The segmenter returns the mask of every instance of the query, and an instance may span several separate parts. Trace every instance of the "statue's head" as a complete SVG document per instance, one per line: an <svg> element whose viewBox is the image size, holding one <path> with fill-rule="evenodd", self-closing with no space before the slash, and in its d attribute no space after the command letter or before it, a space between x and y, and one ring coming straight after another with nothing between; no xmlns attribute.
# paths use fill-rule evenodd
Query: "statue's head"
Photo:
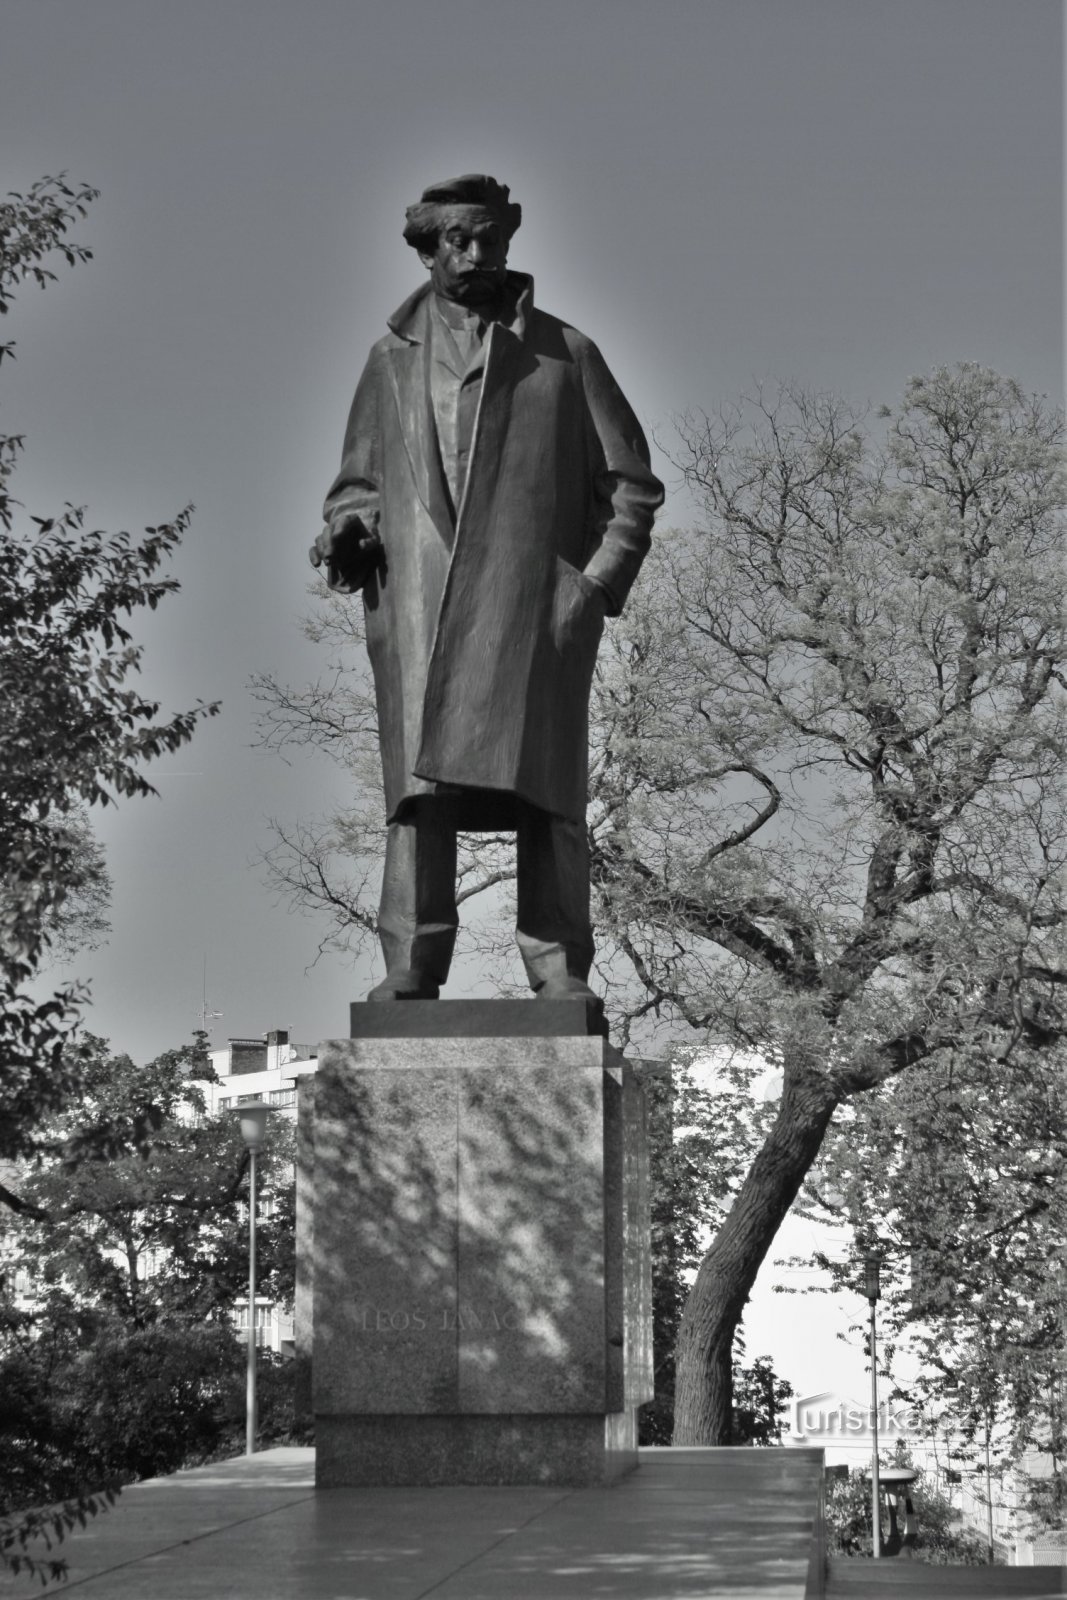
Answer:
<svg viewBox="0 0 1067 1600"><path fill-rule="evenodd" d="M418 203L407 209L404 237L430 271L435 292L462 305L479 306L496 301L505 277L509 241L521 223L521 206L509 201L509 189L488 175L470 174L429 186Z"/></svg>

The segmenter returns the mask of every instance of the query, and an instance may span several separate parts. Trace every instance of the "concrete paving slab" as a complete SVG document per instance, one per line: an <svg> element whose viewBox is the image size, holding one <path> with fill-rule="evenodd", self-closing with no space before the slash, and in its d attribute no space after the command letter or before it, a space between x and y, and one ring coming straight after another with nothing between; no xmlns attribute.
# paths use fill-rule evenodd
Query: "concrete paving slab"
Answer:
<svg viewBox="0 0 1067 1600"><path fill-rule="evenodd" d="M183 1551L197 1541L223 1533L245 1521L263 1519L292 1504L312 1498L314 1451L281 1448L247 1460L239 1459L148 1481L125 1490L111 1511L100 1514L51 1553L39 1544L28 1552L41 1558L55 1554L68 1561L72 1582L159 1559L166 1550ZM0 1576L0 1594L42 1593L39 1581Z"/></svg>
<svg viewBox="0 0 1067 1600"><path fill-rule="evenodd" d="M436 1488L340 1489L313 1492L313 1451L274 1451L136 1486L124 1492L117 1507L68 1541L69 1583L45 1588L24 1578L0 1588L5 1597L66 1591L83 1600L462 1600L740 1600L803 1600L822 1452L721 1450L717 1451L642 1451L639 1471L611 1489Z"/></svg>

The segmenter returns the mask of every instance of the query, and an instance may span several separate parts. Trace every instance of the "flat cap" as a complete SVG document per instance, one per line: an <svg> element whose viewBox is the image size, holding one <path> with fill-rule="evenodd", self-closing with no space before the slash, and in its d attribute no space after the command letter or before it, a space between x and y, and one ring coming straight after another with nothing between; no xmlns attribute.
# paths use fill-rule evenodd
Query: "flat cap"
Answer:
<svg viewBox="0 0 1067 1600"><path fill-rule="evenodd" d="M510 202L510 189L488 174L466 174L433 184L424 190L419 202L407 209L404 236L408 243L418 247L432 226L435 209L442 205L471 205L484 207L497 217L507 238L511 238L520 225L522 213L520 204Z"/></svg>
<svg viewBox="0 0 1067 1600"><path fill-rule="evenodd" d="M510 189L488 174L467 174L434 184L425 189L421 197L422 202L482 205L495 211L506 211L509 206Z"/></svg>

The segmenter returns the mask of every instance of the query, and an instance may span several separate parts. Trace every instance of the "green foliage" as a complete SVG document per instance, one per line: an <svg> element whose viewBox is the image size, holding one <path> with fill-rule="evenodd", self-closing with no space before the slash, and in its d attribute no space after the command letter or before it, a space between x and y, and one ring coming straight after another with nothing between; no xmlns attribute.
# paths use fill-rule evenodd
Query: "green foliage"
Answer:
<svg viewBox="0 0 1067 1600"><path fill-rule="evenodd" d="M1049 1473L1033 1476L1023 1483L1020 1499L1020 1507L1030 1527L1045 1533L1062 1535L1067 1528L1067 1473L1064 1469L1064 1449L1061 1441L1056 1451L1050 1451Z"/></svg>
<svg viewBox="0 0 1067 1600"><path fill-rule="evenodd" d="M139 768L147 761L188 741L199 719L217 709L201 705L160 722L157 707L125 682L138 668L141 654L122 618L177 588L176 579L156 577L157 569L177 545L188 524L187 512L133 544L127 536L85 532L81 512L70 509L57 519L39 520L36 534L16 534L7 523L0 535L0 630L8 644L0 661L0 703L3 707L5 768L0 790L0 972L4 985L0 1027L0 1054L5 1068L0 1156L9 1160L33 1153L35 1123L64 1104L79 1080L78 1049L68 1043L79 997L68 988L41 1005L24 991L46 952L65 901L100 880L100 860L85 848L84 806L124 795L155 793Z"/></svg>
<svg viewBox="0 0 1067 1600"><path fill-rule="evenodd" d="M200 1324L184 1318L164 1318L144 1327L130 1327L113 1314L79 1312L69 1304L48 1306L48 1326L25 1330L23 1337L8 1342L0 1363L0 1516L78 1495L85 1485L114 1487L241 1453L244 1446L246 1348L228 1320ZM292 1361L260 1351L257 1391L261 1442L265 1446L294 1440Z"/></svg>
<svg viewBox="0 0 1067 1600"><path fill-rule="evenodd" d="M8 514L0 547L0 626L7 645L0 666L7 757L1 797L5 874L0 939L12 972L26 977L40 959L46 928L43 914L71 887L79 886L84 866L62 821L77 805L110 804L116 796L156 793L140 769L143 763L182 746L211 709L202 705L161 722L157 705L126 682L139 668L142 653L124 620L140 607L155 608L162 597L177 590L177 580L157 574L189 525L188 511L134 543L128 535L85 530L83 512L70 508L57 518L34 518L36 533L15 534Z"/></svg>
<svg viewBox="0 0 1067 1600"><path fill-rule="evenodd" d="M135 539L86 530L82 511L68 505L59 515L18 521L9 483L23 438L0 435L0 715L4 756L0 794L0 1161L29 1157L36 1149L36 1127L77 1093L85 1062L74 1036L84 989L66 985L41 1002L27 988L51 946L89 913L89 928L99 930L99 904L108 887L102 857L87 837L85 807L154 791L141 770L145 763L186 743L200 719L217 712L213 703L161 719L159 706L130 685L142 661L127 619L176 590L177 581L161 572L188 526L189 511ZM72 265L88 259L90 251L70 241L67 231L95 196L95 191L48 178L0 203L0 312L7 312L17 289L28 280L43 287L56 277L47 262L56 254ZM136 1129L115 1135L136 1145ZM0 357L14 353L10 342L0 347Z"/></svg>
<svg viewBox="0 0 1067 1600"><path fill-rule="evenodd" d="M84 1043L86 1066L81 1107L55 1120L50 1156L19 1186L23 1212L8 1228L8 1261L29 1271L35 1284L51 1285L79 1309L113 1316L132 1329L171 1319L192 1323L224 1319L247 1283L246 1194L247 1151L233 1115L205 1116L202 1082L212 1070L202 1049L203 1037L140 1068L90 1036ZM257 1281L263 1293L279 1303L291 1303L295 1276L294 1131L289 1121L277 1117L257 1165L262 1194L272 1194L271 1211L257 1223ZM148 1122L150 1111L154 1129L141 1151L100 1148L99 1130ZM86 1124L92 1129L91 1155L82 1134Z"/></svg>
<svg viewBox="0 0 1067 1600"><path fill-rule="evenodd" d="M918 1534L912 1553L914 1559L933 1565L986 1565L988 1560L985 1544L976 1534L959 1526L959 1519L946 1496L920 1474L909 1492L918 1520ZM825 1507L828 1556L833 1557L863 1558L872 1556L871 1481L864 1473L851 1473L847 1476L828 1476ZM883 1543L889 1538L889 1524L883 1502Z"/></svg>
<svg viewBox="0 0 1067 1600"><path fill-rule="evenodd" d="M26 1339L2 1361L3 1392L0 1426L4 1444L3 1493L10 1509L75 1493L80 1486L127 1482L168 1472L209 1455L220 1436L220 1402L240 1395L242 1352L233 1329L220 1323L198 1326L174 1321L130 1329L113 1316L77 1316L69 1311L64 1327L54 1305L46 1339Z"/></svg>
<svg viewBox="0 0 1067 1600"><path fill-rule="evenodd" d="M113 1505L117 1496L115 1490L107 1489L97 1494L78 1494L62 1503L9 1518L0 1517L0 1568L38 1578L42 1584L61 1581L67 1576L67 1564L60 1558L28 1553L31 1545L51 1550L76 1528L87 1526L88 1520Z"/></svg>
<svg viewBox="0 0 1067 1600"><path fill-rule="evenodd" d="M9 1512L76 1495L85 1488L127 1482L239 1451L243 1443L245 1348L231 1322L232 1303L247 1290L247 1153L233 1115L206 1116L203 1083L211 1072L200 1035L191 1046L168 1052L143 1069L91 1037L84 1040L83 1104L54 1119L35 1168L19 1186L20 1209L4 1226L0 1295L0 1507ZM270 1210L257 1224L257 1288L279 1303L291 1303L295 1266L294 1133L286 1118L277 1118L256 1165ZM261 1436L268 1441L293 1436L293 1367L261 1352ZM144 1116L150 1105L157 1124L141 1150L85 1148L81 1128L127 1126ZM31 1298L20 1310L11 1291L20 1268L30 1278Z"/></svg>
<svg viewBox="0 0 1067 1600"><path fill-rule="evenodd" d="M870 1479L858 1474L828 1475L826 1484L825 1511L828 1556L832 1559L836 1555L850 1557L870 1555L872 1551L872 1520Z"/></svg>
<svg viewBox="0 0 1067 1600"><path fill-rule="evenodd" d="M1063 1508L1055 1492L1067 1448L1067 1354L1062 1309L1067 1291L1062 1244L1067 1228L1067 1101L1062 1050L1034 1051L1019 1047L1005 1061L964 1054L897 1081L851 1107L827 1139L807 1195L812 1212L830 1212L817 1198L832 1193L836 1220L848 1222L858 1243L877 1236L885 1251L881 1316L890 1362L901 1345L921 1363L919 1377L898 1393L921 1410L938 1433L951 1431L958 1460L983 1457L987 1425L995 1458L1019 1464L1029 1447L1052 1456L1052 1478L1034 1485L1036 1520L1046 1530L1063 1526ZM849 1268L819 1257L837 1287L848 1286Z"/></svg>
<svg viewBox="0 0 1067 1600"><path fill-rule="evenodd" d="M735 1361L733 1383L733 1416L730 1442L735 1445L780 1445L785 1427L782 1412L788 1400L793 1397L795 1391L789 1381L777 1377L769 1356L762 1356L746 1367Z"/></svg>
<svg viewBox="0 0 1067 1600"><path fill-rule="evenodd" d="M37 180L25 194L10 192L0 203L0 315L8 313L16 289L29 280L42 288L56 280L56 273L46 264L57 252L70 266L91 259L92 251L68 239L66 233L76 218L86 218L88 206L100 193L84 184L72 189L63 174L57 178L47 177ZM12 345L0 346L0 357L13 354Z"/></svg>

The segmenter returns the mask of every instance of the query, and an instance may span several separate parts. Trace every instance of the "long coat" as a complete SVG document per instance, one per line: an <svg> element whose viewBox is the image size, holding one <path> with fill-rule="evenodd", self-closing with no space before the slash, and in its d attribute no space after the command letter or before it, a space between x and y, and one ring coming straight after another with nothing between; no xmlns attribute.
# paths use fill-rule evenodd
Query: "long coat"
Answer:
<svg viewBox="0 0 1067 1600"><path fill-rule="evenodd" d="M373 347L350 412L341 468L324 505L327 523L354 511L370 526L377 515L384 560L364 588L368 647L375 681L388 818L392 820L408 800L447 785L517 797L570 819L583 819L587 802L588 699L605 610L618 614L648 549L654 512L663 499L641 428L593 342L532 305L532 279L508 275L520 298L513 326L490 324L465 487L455 518L442 468L431 401L429 284L410 297L390 321L388 334Z"/></svg>

